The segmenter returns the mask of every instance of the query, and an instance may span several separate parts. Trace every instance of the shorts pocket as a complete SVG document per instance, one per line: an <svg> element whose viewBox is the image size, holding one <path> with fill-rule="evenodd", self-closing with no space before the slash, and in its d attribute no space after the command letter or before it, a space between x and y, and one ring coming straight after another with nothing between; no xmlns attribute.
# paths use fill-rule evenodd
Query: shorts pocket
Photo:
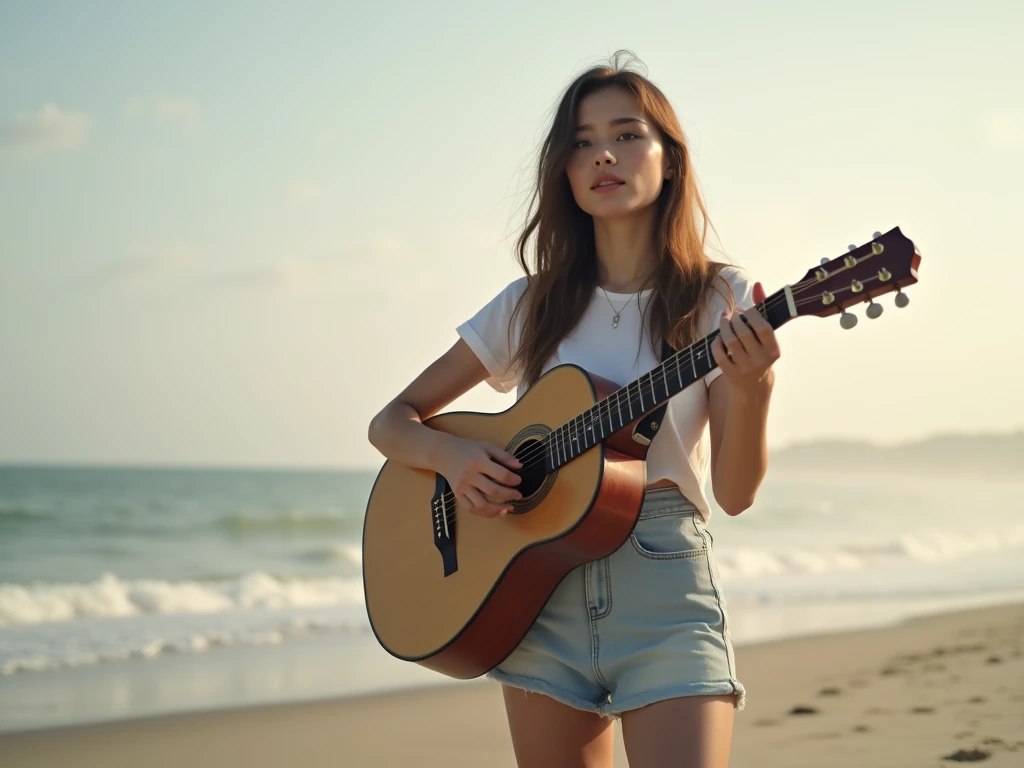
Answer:
<svg viewBox="0 0 1024 768"><path fill-rule="evenodd" d="M690 506L669 513L659 512L652 516L646 517L642 516L638 521L630 538L632 545L638 554L646 558L657 560L696 557L706 554L706 544L695 520L696 511Z"/></svg>

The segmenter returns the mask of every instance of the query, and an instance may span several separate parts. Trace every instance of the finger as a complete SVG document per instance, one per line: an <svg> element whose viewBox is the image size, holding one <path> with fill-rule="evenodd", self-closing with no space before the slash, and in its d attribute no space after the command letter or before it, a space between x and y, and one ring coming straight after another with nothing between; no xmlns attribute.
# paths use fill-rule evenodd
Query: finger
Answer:
<svg viewBox="0 0 1024 768"><path fill-rule="evenodd" d="M481 475L475 483L476 487L482 491L491 499L502 502L506 502L522 498L522 494L517 490L494 482L485 476Z"/></svg>
<svg viewBox="0 0 1024 768"><path fill-rule="evenodd" d="M730 321L730 317L727 312L723 312L720 323L719 329L720 333L719 338L723 344L723 348L730 356L730 360L735 360L736 355L742 350L742 346L737 338L734 330Z"/></svg>
<svg viewBox="0 0 1024 768"><path fill-rule="evenodd" d="M752 291L752 297L755 304L764 301L766 297L766 293L763 285L759 282L755 282Z"/></svg>
<svg viewBox="0 0 1024 768"><path fill-rule="evenodd" d="M729 358L724 344L721 338L716 338L711 347L712 355L724 374L733 374L738 372L738 368L734 362Z"/></svg>
<svg viewBox="0 0 1024 768"><path fill-rule="evenodd" d="M492 461L487 461L480 465L480 473L506 486L513 486L518 485L521 481L521 477L508 469Z"/></svg>
<svg viewBox="0 0 1024 768"><path fill-rule="evenodd" d="M752 307L743 312L743 318L756 336L761 345L770 356L774 353L777 357L778 348L777 339L773 328L757 309Z"/></svg>
<svg viewBox="0 0 1024 768"><path fill-rule="evenodd" d="M759 340L745 320L745 316L740 312L732 316L730 324L740 345L745 353L750 356L756 356L760 345ZM735 359L737 353L731 349L730 351Z"/></svg>
<svg viewBox="0 0 1024 768"><path fill-rule="evenodd" d="M471 487L466 489L465 494L470 501L469 511L483 517L494 517L499 515L503 509L507 509L507 505L488 502L477 489Z"/></svg>
<svg viewBox="0 0 1024 768"><path fill-rule="evenodd" d="M749 327L761 338L760 330L763 329L770 331L772 330L771 326L755 305L746 309L742 313L742 317Z"/></svg>
<svg viewBox="0 0 1024 768"><path fill-rule="evenodd" d="M522 463L513 455L495 446L488 444L484 445L485 450L491 458L499 461L507 467L514 469L518 469L522 467Z"/></svg>

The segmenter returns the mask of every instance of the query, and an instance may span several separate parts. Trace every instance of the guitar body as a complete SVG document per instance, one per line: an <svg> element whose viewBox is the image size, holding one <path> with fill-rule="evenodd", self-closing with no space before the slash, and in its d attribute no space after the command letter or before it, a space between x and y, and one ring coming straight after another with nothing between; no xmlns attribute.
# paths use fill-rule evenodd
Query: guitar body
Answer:
<svg viewBox="0 0 1024 768"><path fill-rule="evenodd" d="M551 369L511 408L498 414L459 412L441 414L425 422L433 429L503 447L523 462L523 497L505 517L481 518L454 501L444 479L433 472L386 462L378 475L367 506L363 542L363 580L368 617L377 639L390 654L456 678L475 678L494 668L515 649L565 575L579 565L611 554L626 541L636 523L645 492L645 449L631 448L629 437L597 444L550 474L529 471L531 457L537 465L538 439L605 397L615 386L570 364ZM434 513L446 491L450 509L445 522ZM443 552L437 542L450 536L455 544Z"/></svg>

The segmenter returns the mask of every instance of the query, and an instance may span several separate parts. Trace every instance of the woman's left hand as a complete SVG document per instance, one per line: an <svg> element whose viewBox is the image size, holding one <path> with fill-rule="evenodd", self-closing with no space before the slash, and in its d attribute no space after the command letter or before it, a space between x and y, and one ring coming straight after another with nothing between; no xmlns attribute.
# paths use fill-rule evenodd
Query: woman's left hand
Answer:
<svg viewBox="0 0 1024 768"><path fill-rule="evenodd" d="M754 306L741 312L723 312L719 324L720 335L712 344L711 350L715 360L732 386L746 392L755 392L771 385L773 378L771 367L781 354L774 329ZM766 294L761 282L756 282L753 288L753 299L756 304L764 300Z"/></svg>

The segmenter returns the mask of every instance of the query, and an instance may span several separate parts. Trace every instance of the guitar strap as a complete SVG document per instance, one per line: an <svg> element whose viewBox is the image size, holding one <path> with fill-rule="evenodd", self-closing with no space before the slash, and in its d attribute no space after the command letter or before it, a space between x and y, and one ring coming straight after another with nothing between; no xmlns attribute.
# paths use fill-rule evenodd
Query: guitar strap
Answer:
<svg viewBox="0 0 1024 768"><path fill-rule="evenodd" d="M661 423L668 405L667 400L640 420L633 429L632 440L648 447L654 438ZM665 361L670 357L675 354L675 350L664 340L662 346L661 362Z"/></svg>

